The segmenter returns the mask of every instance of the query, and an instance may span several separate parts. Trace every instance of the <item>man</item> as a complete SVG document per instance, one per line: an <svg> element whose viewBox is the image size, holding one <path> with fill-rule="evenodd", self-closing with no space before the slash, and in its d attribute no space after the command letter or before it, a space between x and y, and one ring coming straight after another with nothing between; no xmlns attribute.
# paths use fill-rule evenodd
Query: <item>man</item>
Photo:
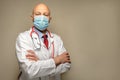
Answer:
<svg viewBox="0 0 120 80"><path fill-rule="evenodd" d="M19 80L61 80L60 78L60 74L65 72L69 70L70 68L70 63L71 63L69 54L66 51L63 45L63 43L60 37L59 36L48 31L47 26L48 28L51 19L50 12L49 8L45 5L45 4L41 3L37 5L36 5L33 10L32 17L31 15L33 22L34 26L29 30L19 34L19 35L16 42L16 51L19 64L20 68L20 72L21 72L19 76Z"/></svg>

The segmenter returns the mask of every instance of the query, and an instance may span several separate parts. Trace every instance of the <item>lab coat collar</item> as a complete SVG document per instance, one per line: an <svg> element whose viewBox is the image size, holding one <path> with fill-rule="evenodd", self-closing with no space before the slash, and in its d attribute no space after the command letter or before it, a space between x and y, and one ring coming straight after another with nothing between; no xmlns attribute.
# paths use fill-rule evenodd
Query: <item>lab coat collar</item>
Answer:
<svg viewBox="0 0 120 80"><path fill-rule="evenodd" d="M53 39L54 35L48 30L47 29L48 33L49 42L48 49L49 49L54 41ZM32 31L33 32L37 33L37 37L38 35L38 34L34 29L34 27L30 28L30 35ZM34 49L37 49L41 47L42 46L46 47L42 41L40 39L40 47ZM39 38L39 37L38 36L38 38Z"/></svg>
<svg viewBox="0 0 120 80"><path fill-rule="evenodd" d="M52 38L55 36L48 30L47 29L48 35ZM30 32L36 32L36 30L34 30L34 25L31 29L30 27Z"/></svg>

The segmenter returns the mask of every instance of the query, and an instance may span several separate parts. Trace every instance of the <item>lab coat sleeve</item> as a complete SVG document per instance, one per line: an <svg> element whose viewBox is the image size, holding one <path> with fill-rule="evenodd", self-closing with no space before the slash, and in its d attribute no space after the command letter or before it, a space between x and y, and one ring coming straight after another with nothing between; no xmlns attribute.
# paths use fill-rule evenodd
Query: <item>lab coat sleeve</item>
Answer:
<svg viewBox="0 0 120 80"><path fill-rule="evenodd" d="M34 62L36 61L31 61L27 59L25 55L27 54L27 50L33 50L30 45L29 43L30 43L29 39L31 39L25 35L27 34L20 34L17 39L16 42L16 52L20 67L22 69L22 73L23 71L27 76L27 77L31 79L34 78L46 76L52 74L56 73L55 72L56 65L55 64L55 63L53 59L41 60Z"/></svg>
<svg viewBox="0 0 120 80"><path fill-rule="evenodd" d="M70 63L63 63L59 65L58 65L55 71L55 74L60 74L68 71L69 69L70 71L71 65ZM58 55L59 55L66 51L66 49L64 47L63 42L59 36L58 41L59 43L58 47L59 45L58 51Z"/></svg>

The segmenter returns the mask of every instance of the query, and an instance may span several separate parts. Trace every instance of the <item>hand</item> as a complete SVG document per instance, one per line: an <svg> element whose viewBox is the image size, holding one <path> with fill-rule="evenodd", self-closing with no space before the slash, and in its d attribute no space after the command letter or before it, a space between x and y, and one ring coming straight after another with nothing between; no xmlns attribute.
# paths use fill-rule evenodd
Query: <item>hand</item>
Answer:
<svg viewBox="0 0 120 80"><path fill-rule="evenodd" d="M38 61L39 59L33 50L27 50L28 54L27 52L26 58L32 61Z"/></svg>
<svg viewBox="0 0 120 80"><path fill-rule="evenodd" d="M62 54L54 58L55 64L58 65L62 63L67 63L65 62L71 63L69 54L67 52L63 52Z"/></svg>

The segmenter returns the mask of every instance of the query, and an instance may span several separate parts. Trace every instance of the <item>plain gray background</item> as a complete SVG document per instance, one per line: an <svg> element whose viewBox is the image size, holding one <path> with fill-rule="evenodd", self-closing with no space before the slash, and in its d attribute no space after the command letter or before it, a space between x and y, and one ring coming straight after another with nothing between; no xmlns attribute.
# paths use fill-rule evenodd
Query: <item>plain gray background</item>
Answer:
<svg viewBox="0 0 120 80"><path fill-rule="evenodd" d="M114 0L0 0L0 80L17 80L17 76L19 71L18 65L15 52L15 42L17 37L19 33L29 29L33 25L30 17L32 12L33 7L40 2L43 2L48 5L51 10L52 18L49 29L53 32L58 34L59 35L60 35L64 42L64 44L69 53L70 53L72 62L72 67L70 71L62 75L63 80L120 80L120 1Z"/></svg>

